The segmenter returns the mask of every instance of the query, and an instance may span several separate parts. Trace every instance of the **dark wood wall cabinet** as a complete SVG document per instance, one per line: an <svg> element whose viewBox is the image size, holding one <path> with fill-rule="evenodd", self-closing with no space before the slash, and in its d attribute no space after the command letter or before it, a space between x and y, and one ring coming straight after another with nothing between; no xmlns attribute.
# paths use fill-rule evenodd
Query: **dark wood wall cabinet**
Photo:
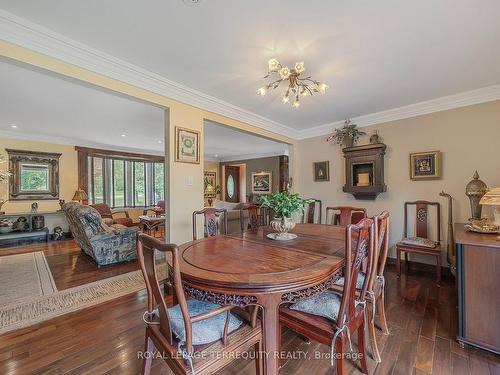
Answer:
<svg viewBox="0 0 500 375"><path fill-rule="evenodd" d="M455 224L455 233L457 268L458 310L459 323L457 339L462 344L468 344L500 354L500 271L500 241L496 241L496 235L479 234L466 231L463 224Z"/></svg>
<svg viewBox="0 0 500 375"><path fill-rule="evenodd" d="M371 144L344 148L345 168L346 182L343 188L344 192L353 194L356 199L365 200L374 200L378 194L387 190L384 180L384 158L386 145L381 143Z"/></svg>

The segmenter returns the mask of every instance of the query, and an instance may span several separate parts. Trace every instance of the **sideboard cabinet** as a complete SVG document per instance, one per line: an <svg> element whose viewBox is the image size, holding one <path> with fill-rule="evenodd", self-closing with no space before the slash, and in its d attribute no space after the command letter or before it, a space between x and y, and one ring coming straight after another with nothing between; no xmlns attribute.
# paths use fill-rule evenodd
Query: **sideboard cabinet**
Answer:
<svg viewBox="0 0 500 375"><path fill-rule="evenodd" d="M457 268L458 314L459 322L457 339L460 343L474 346L500 354L500 241L496 241L496 235L471 233L466 231L463 224L455 224L455 240L456 246Z"/></svg>

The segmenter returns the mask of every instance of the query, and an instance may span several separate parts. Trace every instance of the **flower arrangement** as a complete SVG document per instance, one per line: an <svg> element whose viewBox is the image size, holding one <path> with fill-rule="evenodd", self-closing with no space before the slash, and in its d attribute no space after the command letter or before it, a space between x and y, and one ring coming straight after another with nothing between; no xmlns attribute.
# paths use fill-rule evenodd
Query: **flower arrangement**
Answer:
<svg viewBox="0 0 500 375"><path fill-rule="evenodd" d="M268 208L274 211L277 217L282 218L290 218L294 213L299 211L303 212L306 205L313 202L312 200L308 200L300 198L298 194L291 194L284 192L280 192L270 195L265 195L260 198L261 207Z"/></svg>
<svg viewBox="0 0 500 375"><path fill-rule="evenodd" d="M339 145L343 145L347 147L352 147L356 141L358 141L360 136L366 135L366 133L358 129L356 124L353 123L350 119L346 119L343 126L340 128L335 129L334 133L329 136L326 140L328 142L334 142Z"/></svg>

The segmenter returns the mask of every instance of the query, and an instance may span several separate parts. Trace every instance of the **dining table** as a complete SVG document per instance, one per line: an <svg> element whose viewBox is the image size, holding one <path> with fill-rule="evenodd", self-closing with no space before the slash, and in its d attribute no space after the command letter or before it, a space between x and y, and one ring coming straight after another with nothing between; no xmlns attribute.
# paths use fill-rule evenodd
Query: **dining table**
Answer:
<svg viewBox="0 0 500 375"><path fill-rule="evenodd" d="M220 304L243 307L255 305L262 307L262 342L263 346L264 374L275 375L279 373L281 353L280 349L281 333L279 318L279 309L281 304L290 303L313 296L330 288L341 275L344 260L346 228L340 226L313 224L297 224L290 233L297 235L295 239L284 241L270 239L267 235L274 231L269 227L262 227L252 230L204 238L186 243L180 246L180 267L184 291L188 297Z"/></svg>

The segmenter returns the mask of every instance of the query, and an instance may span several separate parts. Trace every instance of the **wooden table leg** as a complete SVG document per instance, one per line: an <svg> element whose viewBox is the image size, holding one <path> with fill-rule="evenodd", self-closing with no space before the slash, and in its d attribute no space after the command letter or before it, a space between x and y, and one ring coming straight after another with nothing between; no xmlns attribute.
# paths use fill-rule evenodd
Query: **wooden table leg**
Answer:
<svg viewBox="0 0 500 375"><path fill-rule="evenodd" d="M259 301L263 309L263 319L262 323L263 333L262 332L263 348L265 353L264 358L264 375L279 375L280 359L281 332L279 320L279 306L281 302L281 294L274 294L262 296Z"/></svg>

